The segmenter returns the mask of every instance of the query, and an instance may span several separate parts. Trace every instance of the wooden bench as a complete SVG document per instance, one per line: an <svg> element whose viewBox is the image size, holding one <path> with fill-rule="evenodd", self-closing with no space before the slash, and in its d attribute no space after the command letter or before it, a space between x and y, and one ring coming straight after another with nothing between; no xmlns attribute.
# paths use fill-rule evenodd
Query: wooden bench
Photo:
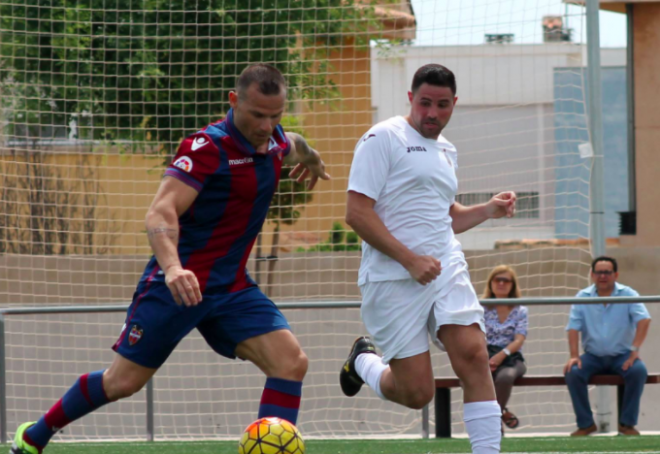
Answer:
<svg viewBox="0 0 660 454"><path fill-rule="evenodd" d="M458 378L435 378L435 385L436 389L435 396L435 407L436 437L441 438L451 438L451 388L460 388L460 383ZM514 382L514 386L555 386L559 385L566 386L564 375L557 375L555 376L524 376L518 379ZM624 381L622 377L617 375L596 375L591 378L588 384L599 385L610 385L617 386L617 398L618 414L620 418L624 387ZM660 383L660 374L649 374L646 384L656 384Z"/></svg>

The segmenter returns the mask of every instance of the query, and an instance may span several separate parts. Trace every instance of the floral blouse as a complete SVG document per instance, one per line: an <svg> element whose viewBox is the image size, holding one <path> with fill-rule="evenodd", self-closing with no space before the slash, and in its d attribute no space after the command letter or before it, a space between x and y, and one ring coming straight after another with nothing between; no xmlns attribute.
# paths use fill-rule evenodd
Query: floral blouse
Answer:
<svg viewBox="0 0 660 454"><path fill-rule="evenodd" d="M517 334L521 334L527 337L528 325L528 309L524 306L515 306L509 314L504 323L500 323L496 308L492 307L485 307L484 319L486 329L487 343L490 345L495 345L503 348L512 342Z"/></svg>

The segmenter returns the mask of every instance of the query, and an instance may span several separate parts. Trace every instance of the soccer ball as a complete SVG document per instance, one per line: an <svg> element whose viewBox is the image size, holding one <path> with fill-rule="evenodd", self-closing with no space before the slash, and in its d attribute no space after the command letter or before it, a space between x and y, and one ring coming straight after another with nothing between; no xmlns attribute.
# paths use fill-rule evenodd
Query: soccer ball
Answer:
<svg viewBox="0 0 660 454"><path fill-rule="evenodd" d="M293 424L286 420L275 417L265 417L257 420L247 427L239 443L238 454L305 454L305 444L298 430Z"/></svg>

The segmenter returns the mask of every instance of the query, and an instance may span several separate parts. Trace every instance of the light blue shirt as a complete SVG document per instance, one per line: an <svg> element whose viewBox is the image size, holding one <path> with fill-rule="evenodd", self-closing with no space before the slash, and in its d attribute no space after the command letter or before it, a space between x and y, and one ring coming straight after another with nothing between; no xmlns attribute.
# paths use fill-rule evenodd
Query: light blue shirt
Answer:
<svg viewBox="0 0 660 454"><path fill-rule="evenodd" d="M650 314L643 303L633 303L629 304L609 304L605 306L601 304L578 304L572 305L566 330L576 330L582 332L582 343L585 352L598 356L614 356L629 352L635 335L637 324L640 320L651 319ZM629 287L615 283L615 287L611 297L634 296L640 296L637 292ZM598 297L596 287L593 285L578 292L577 297Z"/></svg>

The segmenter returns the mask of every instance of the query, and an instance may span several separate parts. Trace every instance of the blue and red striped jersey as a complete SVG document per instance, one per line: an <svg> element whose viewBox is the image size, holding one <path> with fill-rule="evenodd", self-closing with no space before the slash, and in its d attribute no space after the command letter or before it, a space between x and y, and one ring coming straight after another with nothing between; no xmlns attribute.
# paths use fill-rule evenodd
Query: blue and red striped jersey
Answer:
<svg viewBox="0 0 660 454"><path fill-rule="evenodd" d="M189 209L179 218L180 230L178 251L183 268L195 272L203 293L232 293L257 284L247 274L246 265L250 252L266 218L272 198L277 188L284 157L289 153L290 143L281 126L277 127L270 138L267 154L258 153L235 126L233 122L233 111L229 110L225 119L209 126L183 140L171 164L165 172L165 176L176 178L197 190L199 194ZM143 273L142 280L164 280L164 274L153 256Z"/></svg>

